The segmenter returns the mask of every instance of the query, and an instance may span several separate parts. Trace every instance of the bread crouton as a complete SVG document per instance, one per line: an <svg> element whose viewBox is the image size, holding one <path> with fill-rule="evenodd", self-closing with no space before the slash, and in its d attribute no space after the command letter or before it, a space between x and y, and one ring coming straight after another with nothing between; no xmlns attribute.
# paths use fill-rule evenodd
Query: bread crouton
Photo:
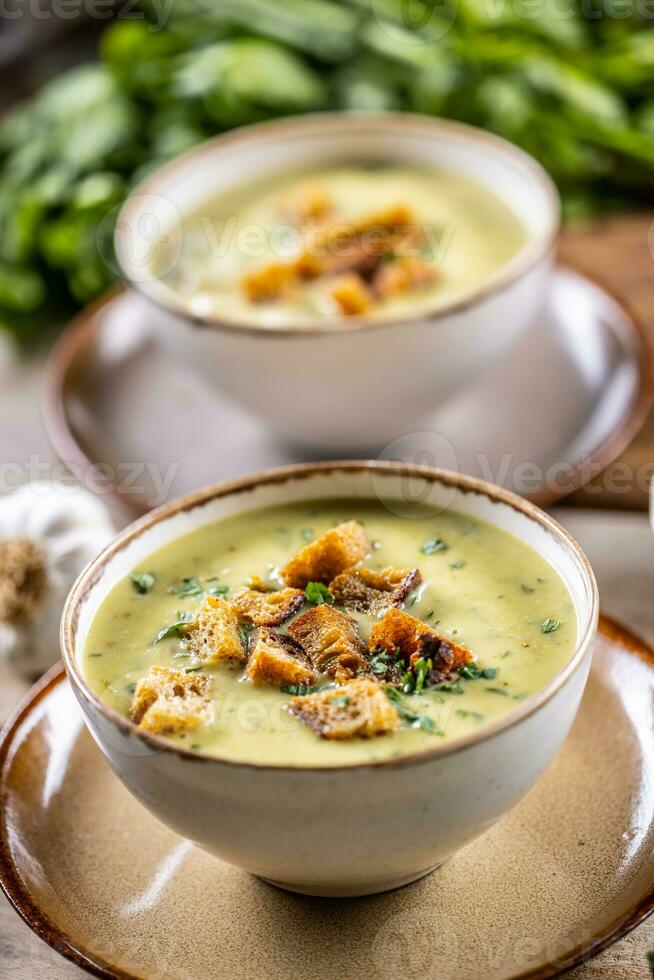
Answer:
<svg viewBox="0 0 654 980"><path fill-rule="evenodd" d="M312 664L317 671L326 673L340 684L362 673L368 673L368 663L366 646L359 635L355 621L349 616L336 610L330 605L322 604L311 609L301 615L289 625L289 634L301 644Z"/></svg>
<svg viewBox="0 0 654 980"><path fill-rule="evenodd" d="M280 203L281 213L296 225L301 225L310 220L316 220L324 217L331 211L332 203L329 193L323 185L315 181L301 183L285 194Z"/></svg>
<svg viewBox="0 0 654 980"><path fill-rule="evenodd" d="M377 571L366 568L351 569L338 575L329 585L329 590L333 594L335 603L350 609L378 616L394 607L399 607L422 582L422 575L418 569L394 569L390 567Z"/></svg>
<svg viewBox="0 0 654 980"><path fill-rule="evenodd" d="M357 273L351 273L338 280L331 290L331 295L343 315L347 316L364 314L371 308L373 298L364 280Z"/></svg>
<svg viewBox="0 0 654 980"><path fill-rule="evenodd" d="M260 590L247 588L235 593L229 601L242 621L259 626L279 626L302 608L304 600L304 592L298 589L286 588L276 591L265 592Z"/></svg>
<svg viewBox="0 0 654 980"><path fill-rule="evenodd" d="M327 584L337 575L364 560L372 551L371 545L361 526L353 520L337 525L303 548L280 569L280 577L289 586L302 589L311 581L321 582Z"/></svg>
<svg viewBox="0 0 654 980"><path fill-rule="evenodd" d="M160 734L187 730L212 721L213 709L207 695L212 682L208 676L198 673L186 674L181 671L154 665L138 683L133 697L130 714L133 721L142 729Z"/></svg>
<svg viewBox="0 0 654 980"><path fill-rule="evenodd" d="M245 662L246 655L240 636L238 619L235 611L226 600L218 597L206 596L197 608L194 618L189 624L184 634L188 648L204 665L213 665L225 661Z"/></svg>
<svg viewBox="0 0 654 980"><path fill-rule="evenodd" d="M297 286L298 275L294 263L275 262L253 271L244 276L241 281L241 286L249 300L254 303L264 303L292 296Z"/></svg>
<svg viewBox="0 0 654 980"><path fill-rule="evenodd" d="M312 685L317 678L309 663L302 647L290 637L278 633L272 629L263 626L258 631L247 665L246 674L255 683L261 682L279 686L286 685Z"/></svg>
<svg viewBox="0 0 654 980"><path fill-rule="evenodd" d="M414 666L418 658L431 659L433 666L429 676L433 683L448 679L461 667L471 662L473 657L470 651L455 643L415 617L401 610L393 608L389 611L380 622L373 626L369 641L369 649L374 655L386 650L387 654L398 650L408 666Z"/></svg>
<svg viewBox="0 0 654 980"><path fill-rule="evenodd" d="M418 256L405 255L379 264L372 281L372 292L381 299L387 299L406 292L423 287L435 281L438 277L438 270Z"/></svg>
<svg viewBox="0 0 654 980"><path fill-rule="evenodd" d="M372 679L363 678L347 682L341 686L312 694L292 698L289 704L289 711L318 735L327 739L344 739L354 737L367 738L392 732L398 728L398 714L380 685Z"/></svg>

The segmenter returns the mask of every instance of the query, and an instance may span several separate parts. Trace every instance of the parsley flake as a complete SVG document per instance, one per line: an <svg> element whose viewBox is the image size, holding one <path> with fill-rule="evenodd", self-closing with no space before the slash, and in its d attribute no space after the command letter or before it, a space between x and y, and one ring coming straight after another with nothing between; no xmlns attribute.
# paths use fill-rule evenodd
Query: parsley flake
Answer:
<svg viewBox="0 0 654 980"><path fill-rule="evenodd" d="M334 596L324 584L320 582L310 582L306 584L305 593L305 597L307 602L315 606L322 604L333 604L334 600Z"/></svg>
<svg viewBox="0 0 654 980"><path fill-rule="evenodd" d="M426 555L431 555L443 551L448 550L448 545L442 539L434 537L424 542L420 549L421 552Z"/></svg>
<svg viewBox="0 0 654 980"><path fill-rule="evenodd" d="M156 583L155 576L148 572L135 572L130 575L130 579L136 590L141 595L148 593L153 588Z"/></svg>

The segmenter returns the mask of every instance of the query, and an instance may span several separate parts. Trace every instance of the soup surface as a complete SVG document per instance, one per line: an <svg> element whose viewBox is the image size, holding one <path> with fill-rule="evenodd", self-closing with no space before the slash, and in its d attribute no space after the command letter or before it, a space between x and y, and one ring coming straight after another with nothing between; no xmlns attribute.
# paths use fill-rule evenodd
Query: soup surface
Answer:
<svg viewBox="0 0 654 980"><path fill-rule="evenodd" d="M183 219L180 229L162 239L154 254L153 273L181 296L192 313L279 327L324 317L342 319L364 315L378 319L403 317L419 310L435 309L469 292L497 272L524 244L525 232L516 216L494 195L472 181L449 171L392 165L342 167L244 187L240 192L211 200Z"/></svg>
<svg viewBox="0 0 654 980"><path fill-rule="evenodd" d="M129 716L139 681L155 666L175 669L188 678L209 678L201 722L165 733L182 745L233 760L282 765L323 765L354 764L424 750L479 730L543 688L573 656L578 628L571 597L560 577L540 555L508 533L455 512L436 513L417 507L413 519L397 517L380 503L340 500L298 504L252 512L201 528L154 553L110 592L92 621L85 647L83 669L90 686L107 705ZM423 580L404 598L403 613L422 622L429 638L436 636L473 656L470 664L460 670L428 671L427 662L435 668L437 647L425 647L412 666L395 651L368 654L366 671L385 705L395 709L393 731L371 737L325 737L288 709L298 695L310 698L317 688L345 717L353 708L346 695L350 688L319 672L310 688L250 681L245 661L205 666L184 631L202 604L229 602L248 581L257 588L282 589L284 563L332 527L355 519L373 548L360 569L419 569ZM331 592L313 583L299 600L300 606L274 633L283 635L321 599L332 617L340 614ZM363 643L388 613L349 610ZM258 634L246 623L241 626L241 639L250 645Z"/></svg>

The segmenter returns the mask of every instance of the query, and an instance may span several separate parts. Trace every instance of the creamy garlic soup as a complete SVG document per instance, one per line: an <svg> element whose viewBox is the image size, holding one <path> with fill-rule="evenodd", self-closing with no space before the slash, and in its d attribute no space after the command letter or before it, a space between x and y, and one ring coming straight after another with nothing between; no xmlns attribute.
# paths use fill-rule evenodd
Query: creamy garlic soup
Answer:
<svg viewBox="0 0 654 980"><path fill-rule="evenodd" d="M152 272L180 296L191 313L271 326L300 325L324 317L340 319L345 326L351 317L396 318L447 304L485 282L523 246L526 235L521 223L502 201L478 184L451 171L394 165L347 166L262 182L207 202L183 220L181 227L163 237L155 251Z"/></svg>
<svg viewBox="0 0 654 980"><path fill-rule="evenodd" d="M435 513L417 507L412 519L397 517L380 503L338 500L271 508L224 520L192 532L153 554L113 588L92 621L84 653L83 671L92 689L109 707L183 746L231 760L270 764L321 765L355 764L425 750L479 731L546 686L571 658L578 634L572 598L557 573L540 555L508 533L455 512ZM254 627L251 620L274 622L273 626Z"/></svg>

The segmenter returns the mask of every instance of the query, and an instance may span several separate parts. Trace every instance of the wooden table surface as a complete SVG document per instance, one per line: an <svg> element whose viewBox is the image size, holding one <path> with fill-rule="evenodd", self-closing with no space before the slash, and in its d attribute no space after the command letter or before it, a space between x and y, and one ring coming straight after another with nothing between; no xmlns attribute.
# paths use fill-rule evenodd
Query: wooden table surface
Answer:
<svg viewBox="0 0 654 980"><path fill-rule="evenodd" d="M593 489L580 491L567 502L575 505L558 513L561 520L572 530L588 553L596 571L605 611L620 618L654 644L654 540L645 514L619 512L615 509L645 510L647 506L646 478L654 469L654 412L637 438L612 468L619 466L641 484L627 494L613 492L600 478ZM616 218L600 226L566 232L561 251L562 258L588 274L607 283L612 292L627 301L645 327L654 347L654 271L652 217ZM24 464L31 455L47 459L48 449L38 415L38 389L42 367L39 362L3 373L0 355L0 417L3 421L2 458ZM61 958L35 937L0 896L0 980L73 980L87 975ZM587 964L568 974L576 980L648 980L651 976L645 956L654 946L654 918ZM0 664L0 719L6 716L26 688L5 665ZM361 963L361 976L369 975L369 964ZM613 508L611 512L588 509L592 507Z"/></svg>
<svg viewBox="0 0 654 980"><path fill-rule="evenodd" d="M560 258L605 285L616 297L625 303L643 327L652 351L654 351L654 213L650 214L614 218L601 223L566 231L560 249ZM652 411L640 432L625 452L598 477L571 498L571 502L584 506L630 509L648 509L647 489L654 471L654 411Z"/></svg>

